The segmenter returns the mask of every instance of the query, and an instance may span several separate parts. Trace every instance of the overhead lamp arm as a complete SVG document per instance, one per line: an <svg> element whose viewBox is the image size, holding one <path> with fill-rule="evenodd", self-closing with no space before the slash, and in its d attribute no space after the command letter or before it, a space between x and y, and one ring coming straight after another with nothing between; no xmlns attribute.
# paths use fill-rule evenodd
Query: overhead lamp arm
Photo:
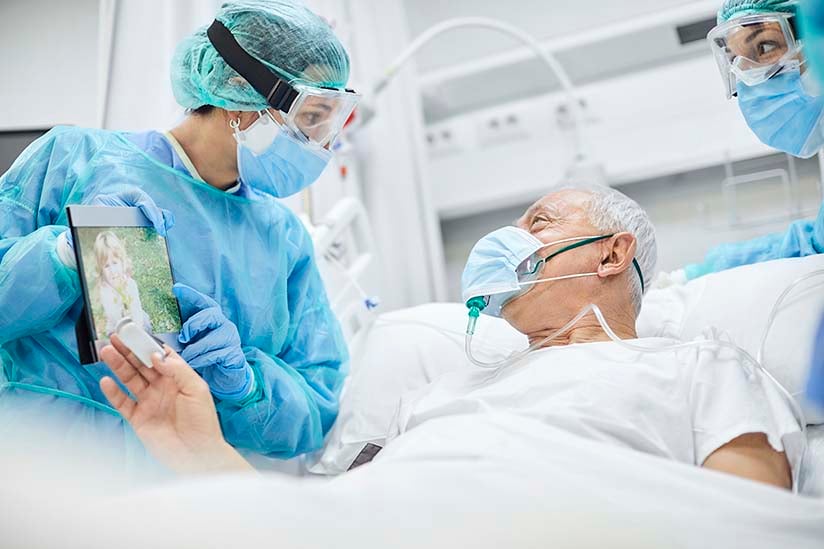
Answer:
<svg viewBox="0 0 824 549"><path fill-rule="evenodd" d="M462 17L449 19L432 26L414 39L388 67L383 77L377 82L372 91L373 98L380 94L408 61L426 44L434 38L453 29L470 27L483 28L498 31L522 42L534 52L536 56L543 61L560 83L564 93L566 94L572 120L572 128L576 153L579 159L582 157L583 142L582 137L582 112L576 96L574 86L566 71L559 61L539 44L537 40L525 31L513 25L489 18L481 17Z"/></svg>

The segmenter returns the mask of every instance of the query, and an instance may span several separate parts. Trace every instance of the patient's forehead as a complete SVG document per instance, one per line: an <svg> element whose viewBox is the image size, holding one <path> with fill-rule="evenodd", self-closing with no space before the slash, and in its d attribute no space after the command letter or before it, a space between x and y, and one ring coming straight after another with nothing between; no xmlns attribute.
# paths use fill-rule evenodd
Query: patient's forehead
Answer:
<svg viewBox="0 0 824 549"><path fill-rule="evenodd" d="M546 212L556 218L570 221L575 220L586 220L586 204L591 198L591 194L587 191L571 190L569 189L550 193L539 199L529 207L520 219L518 224L521 225L528 222L530 217L539 212Z"/></svg>

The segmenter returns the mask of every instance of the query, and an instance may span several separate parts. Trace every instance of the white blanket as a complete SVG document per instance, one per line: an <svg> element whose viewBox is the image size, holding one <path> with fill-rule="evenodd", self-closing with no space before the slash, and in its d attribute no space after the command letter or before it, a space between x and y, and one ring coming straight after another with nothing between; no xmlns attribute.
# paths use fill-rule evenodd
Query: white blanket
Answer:
<svg viewBox="0 0 824 549"><path fill-rule="evenodd" d="M503 547L512 548L531 547L723 547L821 549L824 538L824 502L719 473L581 439L526 418L508 414L482 414L437 418L400 436L370 464L328 482L271 475L193 479L120 496L83 500L83 492L47 479L42 493L22 467L0 469L2 481L0 524L4 547L225 547Z"/></svg>

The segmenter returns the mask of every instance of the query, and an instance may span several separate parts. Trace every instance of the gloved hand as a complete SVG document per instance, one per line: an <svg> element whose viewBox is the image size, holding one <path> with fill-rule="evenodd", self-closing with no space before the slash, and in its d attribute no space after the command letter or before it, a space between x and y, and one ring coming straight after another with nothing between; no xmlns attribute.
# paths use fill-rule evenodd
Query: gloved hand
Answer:
<svg viewBox="0 0 824 549"><path fill-rule="evenodd" d="M241 399L251 392L254 378L250 367L241 348L241 341L237 328L223 313L216 301L186 285L178 283L174 285L173 290L179 302L184 321L178 340L185 346L180 355L192 368L196 369L207 382L212 393L219 399Z"/></svg>
<svg viewBox="0 0 824 549"><path fill-rule="evenodd" d="M160 236L166 237L168 230L174 226L174 217L171 211L159 208L148 194L135 186L115 194L107 194L95 196L83 204L88 205L114 207L137 207L152 224ZM76 263L74 251L73 238L70 230L66 230L58 239L57 245L58 257L66 266L76 269Z"/></svg>
<svg viewBox="0 0 824 549"><path fill-rule="evenodd" d="M146 217L152 224L160 236L167 237L167 231L174 226L174 217L172 212L158 207L150 196L136 186L114 194L108 194L95 196L87 204L97 206L120 207L137 207Z"/></svg>

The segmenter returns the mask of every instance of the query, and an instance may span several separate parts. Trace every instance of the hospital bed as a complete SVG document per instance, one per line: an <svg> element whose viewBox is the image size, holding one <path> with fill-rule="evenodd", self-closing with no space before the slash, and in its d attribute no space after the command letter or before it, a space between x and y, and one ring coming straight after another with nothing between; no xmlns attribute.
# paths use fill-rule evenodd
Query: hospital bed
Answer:
<svg viewBox="0 0 824 549"><path fill-rule="evenodd" d="M252 456L259 468L289 472L255 477L194 478L135 491L104 504L79 498L90 491L88 483L60 477L62 498L54 498L55 479L43 478L39 468L0 468L0 481L25 485L13 505L3 506L1 546L51 547L58 540L63 547L110 547L114 538L121 547L267 546L290 547L620 547L675 547L822 548L824 534L824 425L808 427L809 452L801 496L731 476L593 442L546 428L534 420L502 414L471 414L434 419L429 429L413 429L386 446L372 462L343 475L366 444L383 442L399 396L458 368L472 368L463 355L464 305L451 303L432 304L380 314L363 286L372 261L367 216L358 202L345 200L312 232L331 300L351 346L351 372L343 393L339 417L321 452L285 463ZM720 325L744 346L752 349L762 327L753 312L752 295L731 290L727 277L734 276L738 288L751 287L757 277L760 298L768 303L784 280L797 278L798 272L824 268L824 256L741 268L649 294L638 329L644 334L689 337L706 324ZM798 342L807 336L802 328L824 293L804 288L783 314L792 321L777 323L775 340ZM489 350L522 349L526 340L502 321L484 318L475 336ZM765 361L781 355L785 368L774 373L797 394L801 376L795 367L803 361L802 343L766 351Z"/></svg>
<svg viewBox="0 0 824 549"><path fill-rule="evenodd" d="M463 329L466 323L466 308L461 304L433 304L381 314L363 307L364 292L356 289L358 277L367 272L370 242L360 232L369 227L364 211L355 204L349 204L346 215L328 217L317 257L326 257L328 248L339 253L342 247L333 243L337 235L349 235L346 247L351 257L344 263L336 259L332 270L348 264L350 272L332 281L328 288L347 332L352 358L352 371L343 395L340 416L322 451L301 464L310 472L335 476L346 471L367 443L382 445L399 399L403 393L423 386L444 373L461 368L473 368L463 354ZM639 335L693 340L708 326L716 327L755 356L759 354L774 376L798 398L802 396L814 329L824 304L824 277L812 276L808 282L798 285L780 309L761 349L768 309L789 284L810 273L824 269L824 256L753 265L710 276L688 284L649 292L639 324ZM799 484L802 498L824 498L824 414L805 403L808 448ZM525 348L526 340L501 320L484 318L475 339L498 352ZM708 489L716 479L705 471L691 475L692 490ZM818 499L818 527L812 528L820 544L824 542L824 499ZM680 487L669 493L651 493L647 496L660 503L680 497ZM609 475L599 478L599 488L608 492L613 479ZM729 504L747 507L733 488ZM716 511L736 515L737 511L728 507ZM389 459L383 455L372 468ZM615 468L607 459L600 466ZM768 513L763 518L769 524Z"/></svg>

